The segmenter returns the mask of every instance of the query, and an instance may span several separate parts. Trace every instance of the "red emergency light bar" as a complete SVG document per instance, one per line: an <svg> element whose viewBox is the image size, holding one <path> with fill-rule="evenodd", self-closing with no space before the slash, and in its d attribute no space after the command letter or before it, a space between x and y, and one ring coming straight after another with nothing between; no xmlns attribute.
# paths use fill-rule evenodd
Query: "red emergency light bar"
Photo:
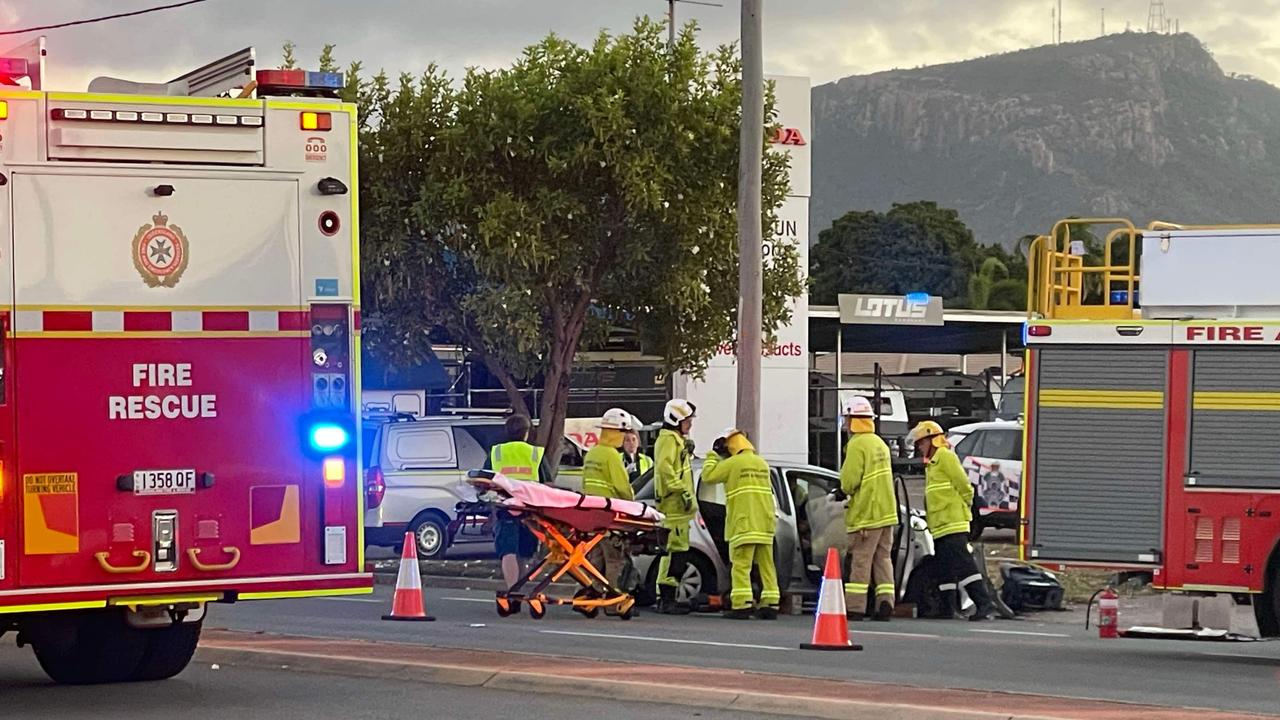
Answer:
<svg viewBox="0 0 1280 720"><path fill-rule="evenodd" d="M22 58L0 58L0 77L9 78L27 77L28 70L27 65L27 60Z"/></svg>
<svg viewBox="0 0 1280 720"><path fill-rule="evenodd" d="M340 73L307 71L296 69L271 69L257 71L255 78L259 93L269 94L275 92L330 96L335 96L344 85L344 76Z"/></svg>

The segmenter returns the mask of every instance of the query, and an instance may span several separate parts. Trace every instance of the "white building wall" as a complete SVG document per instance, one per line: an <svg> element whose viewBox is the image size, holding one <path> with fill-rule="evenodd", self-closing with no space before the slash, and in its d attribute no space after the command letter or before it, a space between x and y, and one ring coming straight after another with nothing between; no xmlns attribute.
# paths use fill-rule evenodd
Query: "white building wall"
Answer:
<svg viewBox="0 0 1280 720"><path fill-rule="evenodd" d="M760 437L752 438L758 449L768 457L795 462L807 462L808 372L808 293L793 300L791 324L777 330L775 343L766 350L762 363L761 420ZM770 76L775 85L779 123L784 129L798 132L805 144L774 144L773 151L790 153L790 192L778 212L778 222L774 228L766 228L765 263L774 243L788 242L797 246L800 253L800 267L806 278L808 269L809 203L811 176L811 153L810 80L804 77ZM713 358L702 382L682 375L673 378L674 394L688 399L699 408L693 434L699 456L708 451L715 438L722 430L735 425L737 375L736 360L732 352L727 348ZM797 135L787 136L795 143Z"/></svg>

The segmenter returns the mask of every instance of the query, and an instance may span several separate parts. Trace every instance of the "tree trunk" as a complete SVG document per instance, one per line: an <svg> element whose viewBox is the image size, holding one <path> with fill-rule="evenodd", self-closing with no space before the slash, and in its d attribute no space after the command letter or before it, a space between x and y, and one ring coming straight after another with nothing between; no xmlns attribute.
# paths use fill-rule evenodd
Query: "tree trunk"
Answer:
<svg viewBox="0 0 1280 720"><path fill-rule="evenodd" d="M498 379L506 393L510 406L516 414L530 414L530 407L514 378L510 372L488 353L481 350L476 353L490 373Z"/></svg>
<svg viewBox="0 0 1280 720"><path fill-rule="evenodd" d="M560 307L553 305L551 309L552 339L544 381L539 422L538 443L551 458L558 460L561 440L563 436L574 361L579 342L585 327L586 313L589 306L589 295L584 291L571 308L567 318L563 314ZM554 476L557 472L559 463L554 461L549 468Z"/></svg>

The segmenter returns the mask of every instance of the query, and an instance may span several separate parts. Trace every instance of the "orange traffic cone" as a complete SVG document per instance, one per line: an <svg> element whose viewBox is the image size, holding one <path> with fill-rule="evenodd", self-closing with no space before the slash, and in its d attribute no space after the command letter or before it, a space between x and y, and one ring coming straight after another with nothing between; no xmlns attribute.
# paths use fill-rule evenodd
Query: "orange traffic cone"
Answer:
<svg viewBox="0 0 1280 720"><path fill-rule="evenodd" d="M421 576L416 554L416 544L412 532L406 532L391 614L382 616L382 620L407 621L435 621L434 617L427 615L424 610L424 605Z"/></svg>
<svg viewBox="0 0 1280 720"><path fill-rule="evenodd" d="M815 616L815 624L811 643L801 643L800 649L831 651L860 651L864 647L852 643L849 638L843 585L839 555L835 548L829 548Z"/></svg>

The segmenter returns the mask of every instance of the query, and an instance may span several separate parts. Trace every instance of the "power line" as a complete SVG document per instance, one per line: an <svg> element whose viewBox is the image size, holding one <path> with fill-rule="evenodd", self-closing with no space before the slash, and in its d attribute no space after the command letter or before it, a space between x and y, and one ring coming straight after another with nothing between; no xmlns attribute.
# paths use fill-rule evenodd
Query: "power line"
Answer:
<svg viewBox="0 0 1280 720"><path fill-rule="evenodd" d="M175 9L209 1L207 0L186 0L184 1L127 12L91 18L20 29L0 31L0 36L17 35L32 32L71 27L137 16L167 10Z"/></svg>

